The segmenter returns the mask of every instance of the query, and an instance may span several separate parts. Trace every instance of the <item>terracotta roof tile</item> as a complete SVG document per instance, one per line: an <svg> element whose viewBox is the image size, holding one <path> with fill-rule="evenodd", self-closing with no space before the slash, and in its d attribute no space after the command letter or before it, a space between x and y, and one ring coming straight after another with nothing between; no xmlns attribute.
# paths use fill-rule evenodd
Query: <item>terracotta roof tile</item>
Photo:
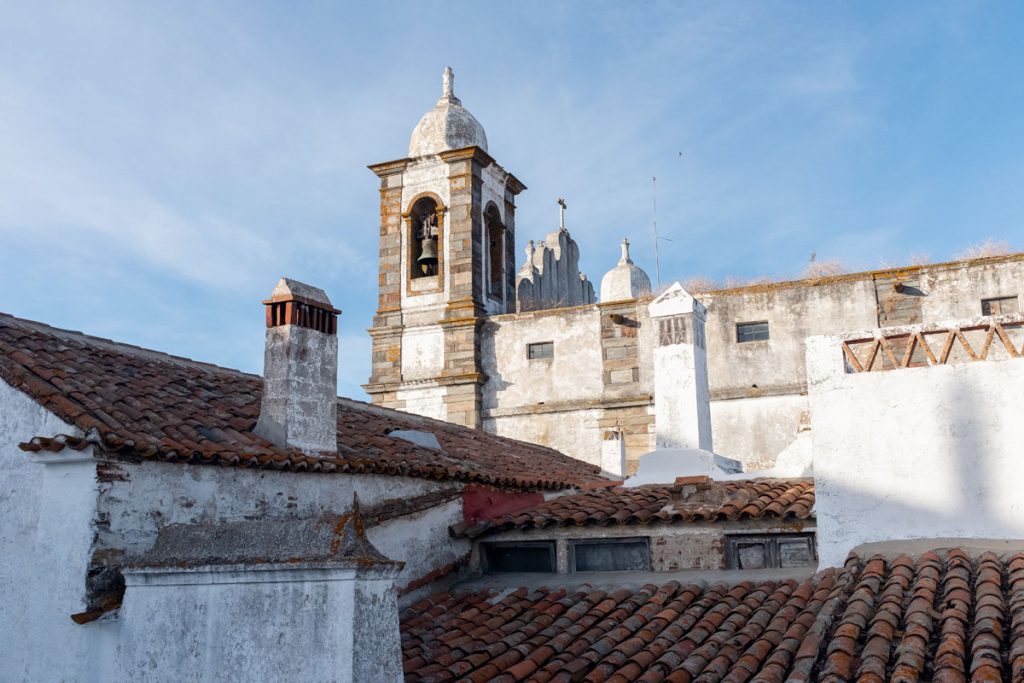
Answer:
<svg viewBox="0 0 1024 683"><path fill-rule="evenodd" d="M565 680L602 681L672 681L742 683L749 681L1016 681L1024 679L1024 555L968 557L961 549L893 559L851 557L845 568L825 570L808 579L705 586L670 582L609 592L582 589L490 590L434 596L405 609L400 628L407 681L445 681L460 678L474 681Z"/></svg>
<svg viewBox="0 0 1024 683"><path fill-rule="evenodd" d="M60 450L66 447L81 448L95 442L105 450L143 459L314 472L355 472L473 482L512 487L558 489L600 480L598 468L565 456L555 450L348 399L338 399L338 456L316 456L276 447L252 433L260 408L262 377L55 328L0 314L0 378L29 396L86 435L85 439L64 435L40 435L22 446L27 450ZM396 429L434 432L442 448L441 452L387 435Z"/></svg>
<svg viewBox="0 0 1024 683"><path fill-rule="evenodd" d="M673 497L680 489L672 485L648 485L630 488L618 487L587 491L558 497L525 510L469 525L459 525L451 529L454 534L473 538L510 529L526 529L559 526L601 526L699 521L775 518L807 519L813 517L814 495L813 478L801 479L756 479L725 482L712 482L707 490L718 495L707 497L711 502L683 502L673 504Z"/></svg>

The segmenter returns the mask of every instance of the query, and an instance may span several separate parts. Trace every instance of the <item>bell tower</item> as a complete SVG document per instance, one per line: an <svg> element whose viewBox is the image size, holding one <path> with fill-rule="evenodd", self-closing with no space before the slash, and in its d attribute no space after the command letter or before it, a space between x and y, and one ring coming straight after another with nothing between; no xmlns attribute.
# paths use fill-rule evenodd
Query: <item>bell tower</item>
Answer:
<svg viewBox="0 0 1024 683"><path fill-rule="evenodd" d="M378 307L370 333L372 338L372 374L366 388L373 403L479 428L481 423L479 329L487 316L515 311L515 198L526 186L489 157L484 129L454 94L452 69L444 69L442 95L434 107L423 115L412 134L406 158L369 166L380 179L380 239Z"/></svg>

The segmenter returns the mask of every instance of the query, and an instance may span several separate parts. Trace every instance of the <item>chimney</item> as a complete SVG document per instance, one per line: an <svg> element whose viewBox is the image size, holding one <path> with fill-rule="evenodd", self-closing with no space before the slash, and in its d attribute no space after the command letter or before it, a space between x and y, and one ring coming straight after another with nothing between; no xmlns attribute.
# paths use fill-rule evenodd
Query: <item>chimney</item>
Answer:
<svg viewBox="0 0 1024 683"><path fill-rule="evenodd" d="M649 310L655 333L654 366L656 449L676 449L691 448L712 451L712 439L709 389L705 332L706 308L676 282L650 304Z"/></svg>
<svg viewBox="0 0 1024 683"><path fill-rule="evenodd" d="M264 366L264 384L260 413L255 433L279 446L296 448L308 453L337 452L337 373L338 359L337 316L341 311L333 308L324 290L282 277L269 299L262 302L266 305L266 340Z"/></svg>

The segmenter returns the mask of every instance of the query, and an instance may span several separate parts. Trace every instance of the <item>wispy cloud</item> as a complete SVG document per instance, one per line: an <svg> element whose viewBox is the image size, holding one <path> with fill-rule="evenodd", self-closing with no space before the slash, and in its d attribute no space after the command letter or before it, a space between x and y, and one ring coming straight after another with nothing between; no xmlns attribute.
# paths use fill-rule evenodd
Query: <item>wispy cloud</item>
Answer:
<svg viewBox="0 0 1024 683"><path fill-rule="evenodd" d="M569 199L568 225L581 245L583 266L595 282L615 263L619 239L630 236L638 262L653 271L651 176L658 176L658 211L665 273L748 277L799 272L811 251L859 266L924 250L939 259L984 236L1011 239L1024 211L1020 116L1024 95L1012 67L1022 56L1011 27L1024 20L1018 8L968 12L943 6L845 6L798 3L555 3L543 6L401 3L384 6L300 5L286 8L230 2L226 4L14 3L0 7L0 251L17 253L2 272L11 311L258 371L262 344L258 302L284 273L326 288L343 314L342 388L356 394L370 372L368 328L377 302L378 181L364 165L403 156L416 119L436 100L445 63L456 70L456 91L486 127L494 157L531 188L517 199L519 248L557 226L556 196ZM440 25L459 40L423 40ZM200 319L176 313L178 307L203 311Z"/></svg>

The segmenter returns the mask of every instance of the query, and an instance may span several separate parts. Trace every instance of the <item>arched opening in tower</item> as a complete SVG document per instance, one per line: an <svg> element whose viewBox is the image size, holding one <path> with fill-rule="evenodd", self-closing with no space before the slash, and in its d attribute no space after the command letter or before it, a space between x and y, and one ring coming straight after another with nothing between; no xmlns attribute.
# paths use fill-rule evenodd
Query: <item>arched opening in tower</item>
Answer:
<svg viewBox="0 0 1024 683"><path fill-rule="evenodd" d="M410 259L410 277L415 278L436 276L438 272L439 256L439 228L436 202L427 196L418 200L414 205L410 213L410 240L411 244Z"/></svg>
<svg viewBox="0 0 1024 683"><path fill-rule="evenodd" d="M487 208L485 215L485 231L488 249L488 278L487 283L489 296L500 302L503 298L505 275L505 257L504 228L497 207L492 203Z"/></svg>

